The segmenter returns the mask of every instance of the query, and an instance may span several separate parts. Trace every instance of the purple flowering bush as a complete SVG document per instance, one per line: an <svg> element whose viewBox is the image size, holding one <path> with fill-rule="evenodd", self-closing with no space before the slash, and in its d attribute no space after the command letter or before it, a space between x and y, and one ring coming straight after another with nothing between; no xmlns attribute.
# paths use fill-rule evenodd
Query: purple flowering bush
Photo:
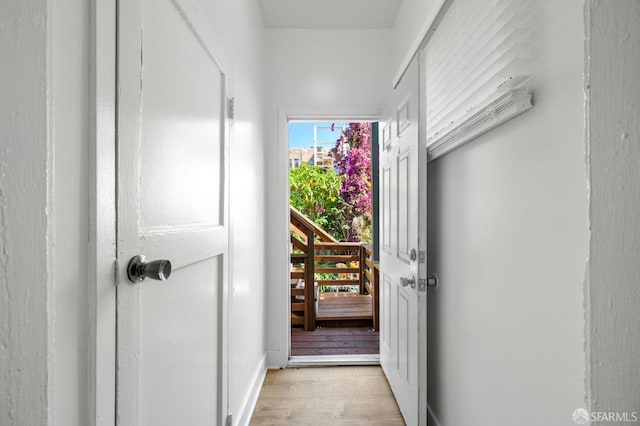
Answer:
<svg viewBox="0 0 640 426"><path fill-rule="evenodd" d="M370 242L372 233L372 189L371 166L371 123L349 123L348 127L344 129L333 150L333 154L336 169L342 181L340 195L343 201L342 206L342 214L349 227L346 231L346 241L363 241Z"/></svg>

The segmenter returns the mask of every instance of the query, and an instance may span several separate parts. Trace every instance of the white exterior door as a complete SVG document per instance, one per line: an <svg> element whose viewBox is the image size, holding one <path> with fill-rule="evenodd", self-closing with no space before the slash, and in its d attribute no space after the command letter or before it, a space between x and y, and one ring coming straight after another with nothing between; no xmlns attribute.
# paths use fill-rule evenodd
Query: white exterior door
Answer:
<svg viewBox="0 0 640 426"><path fill-rule="evenodd" d="M381 363L407 425L426 424L426 252L426 153L426 145L421 143L424 125L421 121L421 102L419 94L419 59L415 58L392 95L391 104L387 112L388 119L383 129L380 160L381 194L381 242L380 261L381 265L380 302L381 317L380 354Z"/></svg>
<svg viewBox="0 0 640 426"><path fill-rule="evenodd" d="M130 0L118 2L118 156L117 183L118 223L117 236L119 270L117 296L117 424L121 426L206 425L223 424L227 411L227 263L228 243L227 212L228 162L225 76L220 56L219 43L196 0ZM171 262L170 276L166 281L146 280L133 284L127 276L127 264L135 255L144 255L149 261L165 259ZM170 270L165 263L165 275Z"/></svg>

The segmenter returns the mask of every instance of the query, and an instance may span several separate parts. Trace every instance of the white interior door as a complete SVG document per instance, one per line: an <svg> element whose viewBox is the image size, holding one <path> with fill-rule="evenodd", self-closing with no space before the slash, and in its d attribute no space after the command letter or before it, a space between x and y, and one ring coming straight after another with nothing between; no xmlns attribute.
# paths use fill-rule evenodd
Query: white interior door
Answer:
<svg viewBox="0 0 640 426"><path fill-rule="evenodd" d="M380 293L381 333L380 355L381 363L407 425L426 424L426 203L426 146L420 142L422 132L420 120L419 59L415 58L411 64L393 94L383 133L380 158L381 188L381 234L382 248L380 252L381 274Z"/></svg>
<svg viewBox="0 0 640 426"><path fill-rule="evenodd" d="M119 272L117 298L117 424L122 426L203 425L223 424L227 411L226 345L228 236L227 223L228 163L225 76L220 60L219 43L195 0L129 0L119 2L118 19L118 252ZM128 280L127 264L135 255L143 255L150 260L168 259L172 266L168 281L156 281L149 278L136 284Z"/></svg>

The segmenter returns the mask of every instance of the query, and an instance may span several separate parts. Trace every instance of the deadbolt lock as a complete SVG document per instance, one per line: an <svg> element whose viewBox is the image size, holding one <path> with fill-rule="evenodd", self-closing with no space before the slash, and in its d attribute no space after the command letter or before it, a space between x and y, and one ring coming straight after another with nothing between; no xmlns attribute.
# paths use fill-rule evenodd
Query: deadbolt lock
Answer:
<svg viewBox="0 0 640 426"><path fill-rule="evenodd" d="M415 249L411 249L409 253L409 256L411 261L415 261L417 258L417 253Z"/></svg>

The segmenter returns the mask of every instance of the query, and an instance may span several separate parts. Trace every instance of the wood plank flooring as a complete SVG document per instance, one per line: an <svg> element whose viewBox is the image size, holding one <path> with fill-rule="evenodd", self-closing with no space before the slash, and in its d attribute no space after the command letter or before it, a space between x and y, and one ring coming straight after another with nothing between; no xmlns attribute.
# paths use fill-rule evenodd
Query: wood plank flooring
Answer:
<svg viewBox="0 0 640 426"><path fill-rule="evenodd" d="M265 381L257 402L250 425L360 425L389 426L405 424L381 367L336 367L292 368L268 371Z"/></svg>
<svg viewBox="0 0 640 426"><path fill-rule="evenodd" d="M342 292L335 292L333 293L321 293L318 295L319 299L318 304L318 312L315 318L319 321L326 320L343 320L366 319L372 319L372 301L370 295L364 295L356 293Z"/></svg>
<svg viewBox="0 0 640 426"><path fill-rule="evenodd" d="M374 331L370 328L329 328L319 328L314 331L305 331L301 329L291 329L291 356L317 355L379 354L379 333Z"/></svg>

